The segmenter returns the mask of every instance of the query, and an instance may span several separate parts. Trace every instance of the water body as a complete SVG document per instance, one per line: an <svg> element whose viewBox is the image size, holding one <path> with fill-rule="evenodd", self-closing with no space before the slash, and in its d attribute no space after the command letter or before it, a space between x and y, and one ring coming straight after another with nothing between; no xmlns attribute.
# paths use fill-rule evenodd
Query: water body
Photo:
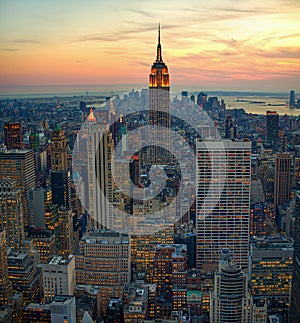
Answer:
<svg viewBox="0 0 300 323"><path fill-rule="evenodd" d="M124 94L132 90L140 90L147 87L144 85L138 85L134 84L130 85L98 85L49 85L27 86L13 86L9 87L5 86L0 87L0 99L42 98L50 97L73 97L100 96L109 96L119 94ZM226 103L227 109L243 108L247 113L260 114L265 114L267 110L276 111L281 115L287 114L289 115L300 116L300 109L290 109L288 105L288 93L271 93L249 92L227 91L205 91L210 96L217 96L219 100L223 99ZM182 88L178 86L171 87L172 92L180 94L181 90L188 90L190 95L194 93L195 97L201 90L200 87L198 92L195 92L195 86L191 92L188 88Z"/></svg>

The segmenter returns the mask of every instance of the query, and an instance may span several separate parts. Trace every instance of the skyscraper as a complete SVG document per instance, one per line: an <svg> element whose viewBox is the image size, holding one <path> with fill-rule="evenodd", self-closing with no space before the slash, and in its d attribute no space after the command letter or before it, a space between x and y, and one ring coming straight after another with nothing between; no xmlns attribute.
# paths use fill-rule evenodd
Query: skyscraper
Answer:
<svg viewBox="0 0 300 323"><path fill-rule="evenodd" d="M54 171L63 170L67 170L67 158L66 141L66 137L64 133L64 130L59 126L57 126L53 131L51 139L51 170Z"/></svg>
<svg viewBox="0 0 300 323"><path fill-rule="evenodd" d="M113 215L113 211L111 202L113 197L112 160L113 147L114 147L112 134L110 131L106 131L106 126L98 123L94 123L87 126L89 133L87 146L88 160L88 190L86 193L86 198L89 202L90 223L90 227L101 228L105 227L110 228L117 228L117 222L114 222L112 215Z"/></svg>
<svg viewBox="0 0 300 323"><path fill-rule="evenodd" d="M277 207L286 203L289 201L291 190L291 155L287 153L277 154L275 161L275 173L274 196L274 209L276 216L276 221L278 226L281 226L281 220L278 216Z"/></svg>
<svg viewBox="0 0 300 323"><path fill-rule="evenodd" d="M217 323L226 322L236 322L251 323L251 297L248 290L248 281L246 273L242 271L241 267L230 260L230 249L223 249L221 252L221 260L218 269L215 273L214 288L211 294L210 305L210 314L211 322Z"/></svg>
<svg viewBox="0 0 300 323"><path fill-rule="evenodd" d="M290 90L289 102L289 106L290 108L294 108L295 106L295 90Z"/></svg>
<svg viewBox="0 0 300 323"><path fill-rule="evenodd" d="M4 138L7 149L21 149L23 148L22 139L22 128L20 122L6 122L4 126Z"/></svg>
<svg viewBox="0 0 300 323"><path fill-rule="evenodd" d="M150 141L155 147L149 149L150 157L149 163L164 163L168 161L168 159L164 151L158 147L162 144L168 151L170 147L170 89L168 69L162 58L162 50L160 40L160 24L158 30L158 41L156 59L151 68L151 72L149 76L149 112L150 134Z"/></svg>
<svg viewBox="0 0 300 323"><path fill-rule="evenodd" d="M59 125L53 131L51 139L51 176L52 200L53 204L66 207L67 209L71 209L71 175L69 170L68 172L67 156L66 141L66 137L63 130Z"/></svg>
<svg viewBox="0 0 300 323"><path fill-rule="evenodd" d="M279 120L279 116L277 112L275 111L267 111L266 114L267 131L266 138L268 143L272 145L273 148L277 146L278 142L278 134Z"/></svg>
<svg viewBox="0 0 300 323"><path fill-rule="evenodd" d="M8 268L7 253L6 232L1 230L0 231L0 304L7 304L10 302L12 295L12 284L10 280L9 281Z"/></svg>
<svg viewBox="0 0 300 323"><path fill-rule="evenodd" d="M197 268L201 268L204 263L217 263L219 258L220 250L224 248L229 248L232 252L232 257L233 261L245 269L248 264L250 202L250 191L251 169L250 159L251 149L251 142L246 139L242 141L235 141L225 140L221 142L216 141L203 141L197 140L196 146L197 158L196 228L197 232ZM227 165L223 164L222 159L227 161ZM214 190L210 189L212 183ZM224 148L220 147L221 143Z"/></svg>
<svg viewBox="0 0 300 323"><path fill-rule="evenodd" d="M296 322L296 319L300 317L300 191L297 191L295 198L296 199L295 204L295 219L293 239L294 239L294 263L292 283L291 304L291 322Z"/></svg>
<svg viewBox="0 0 300 323"><path fill-rule="evenodd" d="M67 209L71 209L72 205L71 196L71 176L70 171L62 170L58 170L56 171L51 172L51 177L52 199L52 203L57 205L60 206L66 207Z"/></svg>
<svg viewBox="0 0 300 323"><path fill-rule="evenodd" d="M8 178L15 182L16 188L21 190L22 194L22 200L24 216L24 228L28 227L29 223L29 215L30 217L28 206L29 191L34 189L35 185L34 156L34 151L25 149L23 150L16 149L8 150L5 148L0 148L0 180L3 179Z"/></svg>
<svg viewBox="0 0 300 323"><path fill-rule="evenodd" d="M20 249L22 244L24 241L24 228L23 213L22 198L22 194L21 190L17 188L15 183L9 179L0 180L0 228L6 232L6 240L9 247L16 251Z"/></svg>

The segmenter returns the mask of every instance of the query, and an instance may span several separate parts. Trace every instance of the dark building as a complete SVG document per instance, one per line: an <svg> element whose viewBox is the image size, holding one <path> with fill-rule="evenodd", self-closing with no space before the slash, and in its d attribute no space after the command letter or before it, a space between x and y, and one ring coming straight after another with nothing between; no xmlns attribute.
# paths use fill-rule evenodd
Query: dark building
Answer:
<svg viewBox="0 0 300 323"><path fill-rule="evenodd" d="M268 143L272 145L273 148L277 146L278 138L279 117L279 114L275 111L267 111L266 114L267 131L266 138Z"/></svg>
<svg viewBox="0 0 300 323"><path fill-rule="evenodd" d="M289 103L290 108L294 108L295 106L295 90L290 90Z"/></svg>
<svg viewBox="0 0 300 323"><path fill-rule="evenodd" d="M57 205L66 207L67 209L71 209L72 205L71 196L71 178L70 171L60 170L62 171L51 171L51 176L52 198L52 203Z"/></svg>
<svg viewBox="0 0 300 323"><path fill-rule="evenodd" d="M266 224L265 207L263 203L259 203L251 205L250 210L250 235L265 235L266 233Z"/></svg>
<svg viewBox="0 0 300 323"><path fill-rule="evenodd" d="M187 261L188 269L191 269L196 268L196 235L192 234L194 233L189 233L187 234L175 234L174 237L174 244L183 244L187 246Z"/></svg>
<svg viewBox="0 0 300 323"><path fill-rule="evenodd" d="M278 216L277 207L283 205L289 201L291 190L291 155L287 153L283 153L276 156L275 165L275 173L274 196L274 208L276 215L276 221L278 226L281 227L281 220Z"/></svg>
<svg viewBox="0 0 300 323"><path fill-rule="evenodd" d="M22 144L22 128L20 122L7 122L6 124L5 122L4 129L5 144L7 148L8 149L22 149L23 145Z"/></svg>
<svg viewBox="0 0 300 323"><path fill-rule="evenodd" d="M225 138L234 139L232 138L237 138L237 125L235 124L233 119L231 115L229 115L226 117L225 128Z"/></svg>
<svg viewBox="0 0 300 323"><path fill-rule="evenodd" d="M295 323L300 316L300 191L297 191L295 198L296 198L295 205L295 219L294 232L293 237L294 241L293 274L292 282L291 303L291 308L290 310L291 318L290 322Z"/></svg>

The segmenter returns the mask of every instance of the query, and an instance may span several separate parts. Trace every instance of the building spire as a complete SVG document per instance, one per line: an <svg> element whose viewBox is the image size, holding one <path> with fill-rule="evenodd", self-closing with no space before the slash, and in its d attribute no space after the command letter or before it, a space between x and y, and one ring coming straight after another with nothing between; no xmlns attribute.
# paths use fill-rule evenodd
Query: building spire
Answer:
<svg viewBox="0 0 300 323"><path fill-rule="evenodd" d="M162 53L161 49L160 36L160 24L159 22L158 29L158 38L157 53L156 62L162 62Z"/></svg>
<svg viewBox="0 0 300 323"><path fill-rule="evenodd" d="M158 25L158 44L160 44L160 22Z"/></svg>

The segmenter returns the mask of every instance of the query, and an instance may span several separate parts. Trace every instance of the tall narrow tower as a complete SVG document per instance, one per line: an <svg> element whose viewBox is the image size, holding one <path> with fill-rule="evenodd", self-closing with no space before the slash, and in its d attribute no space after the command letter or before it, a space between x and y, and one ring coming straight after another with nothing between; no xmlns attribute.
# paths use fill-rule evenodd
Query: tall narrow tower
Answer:
<svg viewBox="0 0 300 323"><path fill-rule="evenodd" d="M66 137L64 133L64 130L59 126L57 126L54 130L51 139L51 169L52 171L56 171L67 170L67 158L66 141Z"/></svg>
<svg viewBox="0 0 300 323"><path fill-rule="evenodd" d="M151 145L157 146L150 150L150 163L166 163L164 151L158 148L162 146L169 150L170 148L170 87L168 69L162 58L162 52L160 40L160 24L158 27L158 42L156 59L151 68L151 72L149 76L149 112L150 134Z"/></svg>

